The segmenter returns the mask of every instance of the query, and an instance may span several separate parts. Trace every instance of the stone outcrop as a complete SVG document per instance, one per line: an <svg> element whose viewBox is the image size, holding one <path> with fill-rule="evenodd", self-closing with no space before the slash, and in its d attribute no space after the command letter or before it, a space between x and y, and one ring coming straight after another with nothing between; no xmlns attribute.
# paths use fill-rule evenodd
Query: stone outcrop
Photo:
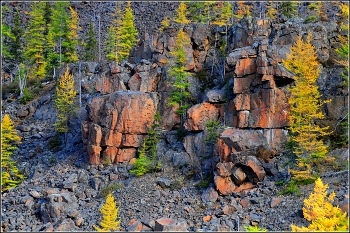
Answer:
<svg viewBox="0 0 350 233"><path fill-rule="evenodd" d="M188 108L187 115L187 120L184 124L184 127L189 131L194 131L203 130L207 127L205 125L207 121L213 120L217 120L219 115L219 111L217 107L215 107L215 105L208 103L204 103L195 105L189 109Z"/></svg>
<svg viewBox="0 0 350 233"><path fill-rule="evenodd" d="M82 133L83 141L86 147L90 164L98 164L103 161L108 159L110 163L125 162L136 156L136 149L142 144L144 136L153 123L153 117L157 109L158 98L155 93L131 92L114 92L114 93L96 98L91 101L87 107L88 111L88 119L82 123Z"/></svg>

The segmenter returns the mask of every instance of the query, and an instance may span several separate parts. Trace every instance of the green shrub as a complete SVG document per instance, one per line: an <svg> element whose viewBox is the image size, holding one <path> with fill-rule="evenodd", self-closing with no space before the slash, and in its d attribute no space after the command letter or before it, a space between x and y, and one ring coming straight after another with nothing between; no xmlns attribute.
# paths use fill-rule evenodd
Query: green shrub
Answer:
<svg viewBox="0 0 350 233"><path fill-rule="evenodd" d="M198 189L198 190L202 188L208 188L210 184L213 179L213 174L207 174L198 184L197 183L195 187Z"/></svg>
<svg viewBox="0 0 350 233"><path fill-rule="evenodd" d="M267 232L267 229L260 228L259 226L244 226L244 229L248 232Z"/></svg>
<svg viewBox="0 0 350 233"><path fill-rule="evenodd" d="M134 175L139 176L141 176L145 174L145 173L158 171L160 170L162 165L160 161L157 160L157 144L159 140L160 136L160 127L159 129L161 117L158 112L157 112L154 117L154 122L151 127L148 131L147 134L149 135L145 139L142 146L139 150L138 153L138 157L133 165L133 167L129 172Z"/></svg>
<svg viewBox="0 0 350 233"><path fill-rule="evenodd" d="M110 193L119 189L124 188L124 185L122 184L116 183L112 183L114 184L109 184L108 186L101 189L100 194L101 197L105 197Z"/></svg>
<svg viewBox="0 0 350 233"><path fill-rule="evenodd" d="M23 96L17 101L23 104L26 104L32 100L33 100L34 96L31 92L30 93L27 87L25 88L24 88L23 92Z"/></svg>
<svg viewBox="0 0 350 233"><path fill-rule="evenodd" d="M317 17L312 15L313 16L308 16L304 21L304 23L308 23L315 22L319 19Z"/></svg>
<svg viewBox="0 0 350 233"><path fill-rule="evenodd" d="M296 181L294 180L292 180L287 186L286 188L285 188L281 191L277 193L278 197L279 195L288 194L295 194L299 196L301 193Z"/></svg>
<svg viewBox="0 0 350 233"><path fill-rule="evenodd" d="M59 136L58 134L54 134L56 135L50 139L49 142L49 146L50 150L51 150L57 147L62 145L62 141Z"/></svg>

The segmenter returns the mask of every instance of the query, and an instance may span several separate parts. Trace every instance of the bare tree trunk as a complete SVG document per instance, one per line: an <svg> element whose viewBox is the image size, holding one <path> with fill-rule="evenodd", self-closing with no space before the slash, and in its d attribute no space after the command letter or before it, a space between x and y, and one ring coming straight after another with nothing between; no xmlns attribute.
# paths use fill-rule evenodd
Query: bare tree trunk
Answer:
<svg viewBox="0 0 350 233"><path fill-rule="evenodd" d="M82 107L82 103L81 90L82 79L81 74L81 62L79 62L79 105L80 109Z"/></svg>

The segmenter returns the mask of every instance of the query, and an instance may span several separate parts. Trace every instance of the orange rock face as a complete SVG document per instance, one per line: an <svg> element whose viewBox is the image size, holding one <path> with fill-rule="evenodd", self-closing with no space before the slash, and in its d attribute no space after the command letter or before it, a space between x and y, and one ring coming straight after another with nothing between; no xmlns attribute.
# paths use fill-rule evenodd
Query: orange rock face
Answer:
<svg viewBox="0 0 350 233"><path fill-rule="evenodd" d="M216 188L221 194L226 195L232 195L232 194L235 190L237 187L232 181L230 177L224 177L218 176L214 178L214 183L215 181Z"/></svg>
<svg viewBox="0 0 350 233"><path fill-rule="evenodd" d="M139 92L117 92L96 98L88 104L89 120L82 123L83 134L82 132L83 140L86 144L90 164L96 164L108 160L113 163L121 163L126 162L136 156L137 148L141 146L143 142L144 136L153 123L153 117L156 111L157 97L151 94Z"/></svg>
<svg viewBox="0 0 350 233"><path fill-rule="evenodd" d="M248 58L244 59L241 59L237 62L235 72L237 76L238 77L242 77L249 74L255 73L257 68L256 63L256 58Z"/></svg>
<svg viewBox="0 0 350 233"><path fill-rule="evenodd" d="M187 121L183 124L186 129L186 130L191 131L204 130L206 122L210 121L211 120L217 120L219 115L219 109L212 104L205 102L204 103L195 105L189 109L188 108L187 115Z"/></svg>

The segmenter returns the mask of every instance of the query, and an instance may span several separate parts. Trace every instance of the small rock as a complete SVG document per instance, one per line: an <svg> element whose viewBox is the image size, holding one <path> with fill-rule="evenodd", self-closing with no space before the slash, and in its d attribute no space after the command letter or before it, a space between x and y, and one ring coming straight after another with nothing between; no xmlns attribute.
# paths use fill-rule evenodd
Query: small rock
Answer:
<svg viewBox="0 0 350 233"><path fill-rule="evenodd" d="M232 178L234 182L238 185L239 185L246 179L246 175L240 167L234 167L232 171Z"/></svg>
<svg viewBox="0 0 350 233"><path fill-rule="evenodd" d="M223 213L226 215L230 215L237 209L233 206L227 205L225 205L223 209Z"/></svg>
<svg viewBox="0 0 350 233"><path fill-rule="evenodd" d="M171 184L171 180L163 178L158 178L157 182L158 184L159 185L163 188L169 188Z"/></svg>
<svg viewBox="0 0 350 233"><path fill-rule="evenodd" d="M29 193L32 197L36 198L40 198L41 196L42 195L38 192L34 190L32 191L29 192Z"/></svg>
<svg viewBox="0 0 350 233"><path fill-rule="evenodd" d="M209 222L211 220L211 216L209 215L205 216L203 218L204 223L205 222Z"/></svg>
<svg viewBox="0 0 350 233"><path fill-rule="evenodd" d="M218 194L216 190L212 187L208 187L205 191L201 196L203 202L208 203L212 203L216 202L217 198L218 198Z"/></svg>
<svg viewBox="0 0 350 233"><path fill-rule="evenodd" d="M74 231L75 227L75 224L72 219L68 218L69 219L65 219L62 221L60 221L55 229L55 231Z"/></svg>
<svg viewBox="0 0 350 233"><path fill-rule="evenodd" d="M76 226L80 227L82 224L84 220L84 219L80 217L76 219L75 222Z"/></svg>
<svg viewBox="0 0 350 233"><path fill-rule="evenodd" d="M101 187L102 183L102 180L99 178L95 177L91 179L91 186L93 189L98 191Z"/></svg>
<svg viewBox="0 0 350 233"><path fill-rule="evenodd" d="M279 205L283 200L283 198L281 197L272 197L270 205L271 208L273 208Z"/></svg>
<svg viewBox="0 0 350 233"><path fill-rule="evenodd" d="M140 221L136 221L134 222L126 228L127 231L134 232L140 232L143 228L142 223Z"/></svg>

